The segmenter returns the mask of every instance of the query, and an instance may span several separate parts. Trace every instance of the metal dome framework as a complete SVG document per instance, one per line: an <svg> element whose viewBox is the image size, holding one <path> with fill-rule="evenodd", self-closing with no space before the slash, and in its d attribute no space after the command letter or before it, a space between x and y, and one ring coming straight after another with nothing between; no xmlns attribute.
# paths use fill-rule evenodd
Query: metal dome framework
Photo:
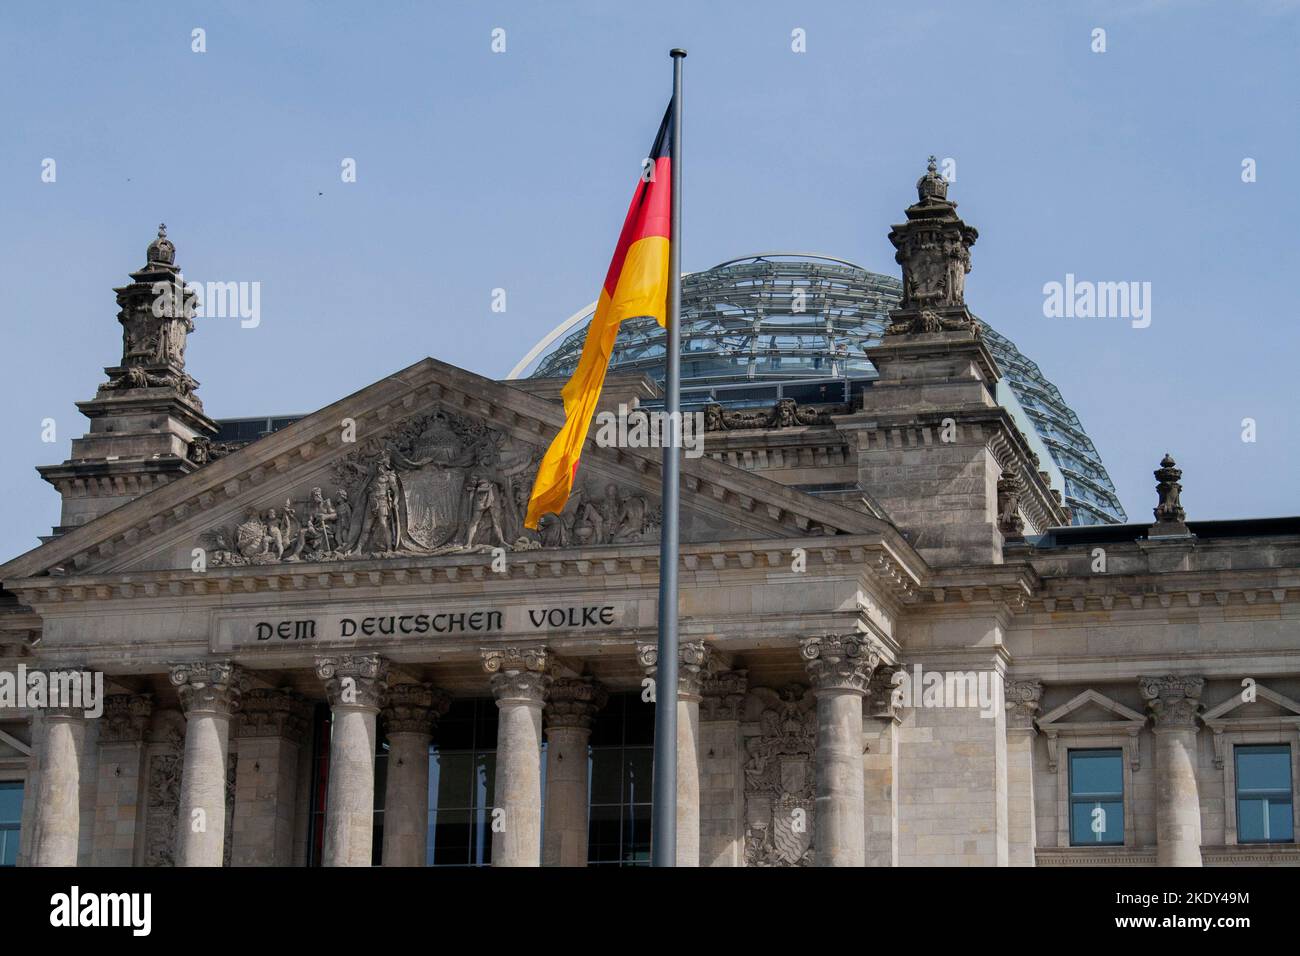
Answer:
<svg viewBox="0 0 1300 956"><path fill-rule="evenodd" d="M848 396L878 375L862 350L879 342L902 295L901 281L836 257L798 253L764 253L731 260L704 271L682 276L682 382L684 407L704 400L750 405L782 392L782 384L799 383L804 396L811 387L835 398ZM1118 523L1127 517L1093 442L1058 390L1016 346L981 320L987 343L1005 376L1004 380L1061 473L1065 500L1074 510L1074 524ZM641 371L662 384L666 361L665 332L652 317L625 321L615 343L610 369L622 372ZM542 357L529 377L567 377L576 367L594 305L573 315L530 352L510 375L517 378L537 355L569 328L575 329Z"/></svg>

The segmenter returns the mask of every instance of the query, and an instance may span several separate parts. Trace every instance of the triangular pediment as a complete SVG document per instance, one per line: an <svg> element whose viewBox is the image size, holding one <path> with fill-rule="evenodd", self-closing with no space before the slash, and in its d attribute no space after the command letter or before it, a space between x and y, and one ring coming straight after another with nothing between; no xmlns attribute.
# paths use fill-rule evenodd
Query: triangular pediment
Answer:
<svg viewBox="0 0 1300 956"><path fill-rule="evenodd" d="M1116 722L1134 724L1144 724L1146 719L1144 715L1092 689L1088 689L1046 714L1037 721L1039 728L1045 730L1061 725L1097 724L1105 722Z"/></svg>
<svg viewBox="0 0 1300 956"><path fill-rule="evenodd" d="M1206 725L1235 721L1284 719L1295 721L1300 720L1300 704L1293 700L1261 684L1254 684L1201 714Z"/></svg>
<svg viewBox="0 0 1300 956"><path fill-rule="evenodd" d="M659 450L602 447L589 437L575 494L564 514L546 522L537 534L522 529L522 510L538 460L563 421L563 408L530 393L428 358L0 566L4 583L51 573L73 576L188 569L201 558L209 566L286 563L298 566L407 555L432 556L498 547L529 550L650 544L658 540L661 459ZM681 541L765 540L839 534L885 534L902 542L888 522L811 496L706 457L682 460Z"/></svg>

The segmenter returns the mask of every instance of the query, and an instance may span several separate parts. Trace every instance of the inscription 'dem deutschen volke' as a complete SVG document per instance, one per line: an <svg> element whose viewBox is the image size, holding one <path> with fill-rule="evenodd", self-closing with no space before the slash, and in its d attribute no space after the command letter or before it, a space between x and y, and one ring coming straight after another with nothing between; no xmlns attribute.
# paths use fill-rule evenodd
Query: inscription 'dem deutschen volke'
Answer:
<svg viewBox="0 0 1300 956"><path fill-rule="evenodd" d="M500 610L477 610L430 613L398 614L338 618L334 621L336 633L326 634L315 618L303 618L256 622L253 626L255 640L259 642L312 640L320 638L391 637L418 636L434 634L483 633L502 632L505 628L504 612ZM614 625L616 609L614 604L553 607L523 608L522 625L533 630L552 629L578 629Z"/></svg>

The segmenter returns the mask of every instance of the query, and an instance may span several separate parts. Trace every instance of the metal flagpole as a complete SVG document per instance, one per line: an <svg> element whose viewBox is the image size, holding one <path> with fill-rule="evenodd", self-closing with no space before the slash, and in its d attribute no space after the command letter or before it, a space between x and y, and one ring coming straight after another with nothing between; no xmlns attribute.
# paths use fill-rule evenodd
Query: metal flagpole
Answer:
<svg viewBox="0 0 1300 956"><path fill-rule="evenodd" d="M655 720L652 821L652 865L660 868L676 866L677 764L679 472L682 429L680 415L680 296L682 108L682 63L687 51L675 48L669 52L673 62L673 86L670 157L671 185L671 212L668 303L667 314L667 370L665 404L671 439L663 450L662 524L660 564L658 651L655 690Z"/></svg>

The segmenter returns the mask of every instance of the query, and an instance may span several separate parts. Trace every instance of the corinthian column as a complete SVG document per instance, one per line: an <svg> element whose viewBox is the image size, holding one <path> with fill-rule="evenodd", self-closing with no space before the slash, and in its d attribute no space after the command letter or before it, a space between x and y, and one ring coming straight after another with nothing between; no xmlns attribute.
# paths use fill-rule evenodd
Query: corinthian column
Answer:
<svg viewBox="0 0 1300 956"><path fill-rule="evenodd" d="M1034 720L1039 710L1043 686L1039 680L1006 680L1004 684L1007 746L1008 824L1008 864L1012 866L1036 866L1036 813L1034 791L1033 747L1036 734Z"/></svg>
<svg viewBox="0 0 1300 956"><path fill-rule="evenodd" d="M703 642L687 642L679 644L677 703L677 764L676 867L700 867L700 810L699 747L699 710L702 697L702 682L710 668L711 648ZM657 644L639 643L637 647L638 659L647 676L654 677L657 671Z"/></svg>
<svg viewBox="0 0 1300 956"><path fill-rule="evenodd" d="M84 710L80 708L53 708L42 711L44 734L35 798L35 816L33 825L32 862L33 866L73 866L77 865L80 830L80 764L85 735Z"/></svg>
<svg viewBox="0 0 1300 956"><path fill-rule="evenodd" d="M547 866L586 867L588 860L589 821L588 816L589 774L588 748L592 717L607 701L607 692L592 678L557 679L553 684L544 712L547 747L545 832L543 842L543 863Z"/></svg>
<svg viewBox="0 0 1300 956"><path fill-rule="evenodd" d="M384 866L424 867L427 863L429 752L432 733L439 717L448 710L450 702L448 695L427 683L403 683L390 686L387 705L383 710L384 726L389 745L385 800L382 862Z"/></svg>
<svg viewBox="0 0 1300 956"><path fill-rule="evenodd" d="M492 866L539 866L541 849L541 774L542 710L552 683L548 653L544 647L484 649L482 653L484 670L491 675L491 685L499 711L493 820Z"/></svg>
<svg viewBox="0 0 1300 956"><path fill-rule="evenodd" d="M1157 784L1156 790L1157 866L1201 866L1201 827L1199 794L1196 775L1197 761L1197 732L1196 717L1204 681L1200 676L1163 676L1139 678L1141 693L1154 720Z"/></svg>
<svg viewBox="0 0 1300 956"><path fill-rule="evenodd" d="M316 663L317 676L324 682L327 699L331 707L331 734L323 861L325 866L368 866L372 865L374 812L374 782L376 742L376 719L387 693L388 662L376 654L317 658Z"/></svg>
<svg viewBox="0 0 1300 956"><path fill-rule="evenodd" d="M247 683L241 669L230 661L200 661L173 665L169 675L171 683L178 688L178 697L187 718L178 812L176 865L220 867L223 863L225 838L227 781L230 719L240 709L242 693Z"/></svg>
<svg viewBox="0 0 1300 956"><path fill-rule="evenodd" d="M808 638L800 641L800 651L811 680L817 702L815 861L816 866L865 866L863 731L863 699L873 672L881 658L874 644L863 635L849 634Z"/></svg>

